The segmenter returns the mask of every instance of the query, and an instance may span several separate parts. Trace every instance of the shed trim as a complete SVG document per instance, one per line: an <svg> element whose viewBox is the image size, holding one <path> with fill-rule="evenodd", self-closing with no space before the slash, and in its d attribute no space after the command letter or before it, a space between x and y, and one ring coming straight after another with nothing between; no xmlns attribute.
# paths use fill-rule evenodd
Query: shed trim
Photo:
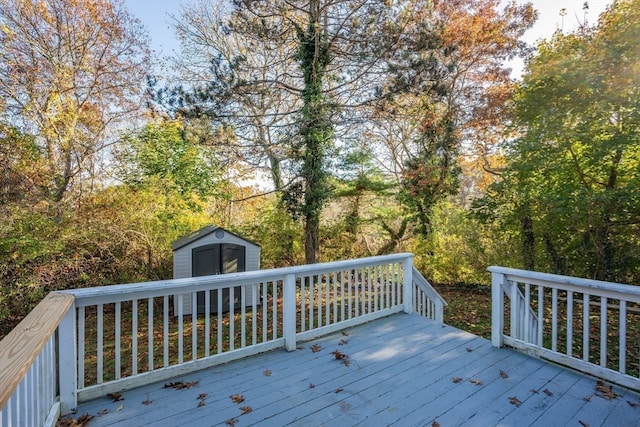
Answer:
<svg viewBox="0 0 640 427"><path fill-rule="evenodd" d="M200 239L213 233L218 230L221 230L234 236L250 244L260 247L258 243L254 242L236 234L224 228L213 225L208 225L188 235L177 240L172 243L172 250L175 251L192 243Z"/></svg>

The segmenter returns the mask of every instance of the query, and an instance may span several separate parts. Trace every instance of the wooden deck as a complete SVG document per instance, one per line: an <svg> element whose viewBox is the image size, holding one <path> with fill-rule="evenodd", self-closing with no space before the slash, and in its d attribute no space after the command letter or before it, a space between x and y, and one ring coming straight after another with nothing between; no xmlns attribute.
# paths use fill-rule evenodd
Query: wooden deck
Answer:
<svg viewBox="0 0 640 427"><path fill-rule="evenodd" d="M95 417L88 426L240 426L353 426L357 425L380 426L392 425L405 426L530 426L640 426L640 394L614 386L612 394L606 395L606 388L598 387L595 379L507 349L496 349L486 340L449 326L443 326L415 315L398 314L303 344L294 352L276 350L171 380L122 392L122 400L105 397L80 405L75 418L87 413ZM164 386L179 381L188 386L181 389ZM346 355L348 359L335 359L334 350ZM245 399L237 404L230 398L237 395Z"/></svg>

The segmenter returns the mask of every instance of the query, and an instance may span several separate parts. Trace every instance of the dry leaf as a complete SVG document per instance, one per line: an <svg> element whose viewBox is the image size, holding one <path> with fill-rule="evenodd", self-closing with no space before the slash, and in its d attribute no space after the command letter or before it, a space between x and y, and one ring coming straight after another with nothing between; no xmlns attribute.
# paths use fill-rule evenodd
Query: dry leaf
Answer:
<svg viewBox="0 0 640 427"><path fill-rule="evenodd" d="M309 384L309 388L315 388L315 384L311 383Z"/></svg>
<svg viewBox="0 0 640 427"><path fill-rule="evenodd" d="M272 372L273 371L266 369L268 370L263 371L263 375L268 377L271 376Z"/></svg>
<svg viewBox="0 0 640 427"><path fill-rule="evenodd" d="M462 378L458 377L452 377L452 382L455 383L460 383L462 380Z"/></svg>
<svg viewBox="0 0 640 427"><path fill-rule="evenodd" d="M87 413L76 419L68 417L61 419L56 423L56 427L84 427L95 417Z"/></svg>
<svg viewBox="0 0 640 427"><path fill-rule="evenodd" d="M440 427L440 425L437 421L433 421L431 425L431 427Z"/></svg>
<svg viewBox="0 0 640 427"><path fill-rule="evenodd" d="M482 381L478 379L470 379L469 382L475 385L482 385Z"/></svg>
<svg viewBox="0 0 640 427"><path fill-rule="evenodd" d="M342 331L342 335L345 336L349 336L349 333L346 331Z"/></svg>
<svg viewBox="0 0 640 427"><path fill-rule="evenodd" d="M510 403L518 407L520 406L522 402L516 397L514 396L510 397L509 398Z"/></svg>
<svg viewBox="0 0 640 427"><path fill-rule="evenodd" d="M339 343L339 345L344 345L348 344L348 340L346 339L341 339Z"/></svg>
<svg viewBox="0 0 640 427"><path fill-rule="evenodd" d="M110 393L107 395L113 399L113 402L124 400L123 395L122 397L121 393L115 392L111 393Z"/></svg>
<svg viewBox="0 0 640 427"><path fill-rule="evenodd" d="M242 412L243 415L252 412L252 408L249 406L244 406L239 408Z"/></svg>
<svg viewBox="0 0 640 427"><path fill-rule="evenodd" d="M320 345L316 344L315 344L310 347L313 353L318 352L323 348Z"/></svg>
<svg viewBox="0 0 640 427"><path fill-rule="evenodd" d="M613 388L610 384L609 386L605 385L603 381L598 380L596 384L596 395L607 400L612 400L617 398L618 396L619 395L614 392L613 393Z"/></svg>
<svg viewBox="0 0 640 427"><path fill-rule="evenodd" d="M472 348L468 347L466 349L467 352L471 352L474 350Z"/></svg>
<svg viewBox="0 0 640 427"><path fill-rule="evenodd" d="M589 427L591 426L587 423L581 420L579 420L579 423L584 427Z"/></svg>
<svg viewBox="0 0 640 427"><path fill-rule="evenodd" d="M181 381L177 381L177 382L164 383L164 388L173 388L177 390L186 389L190 389L191 387L195 387L198 383L198 381L194 381L185 383Z"/></svg>
<svg viewBox="0 0 640 427"><path fill-rule="evenodd" d="M592 395L588 395L588 396L583 397L583 400L587 402L590 402Z"/></svg>
<svg viewBox="0 0 640 427"><path fill-rule="evenodd" d="M339 393L343 391L345 389L341 388L337 388L335 391L335 393Z"/></svg>
<svg viewBox="0 0 640 427"><path fill-rule="evenodd" d="M636 408L640 407L640 403L630 402L632 401L627 401L627 402L631 407Z"/></svg>
<svg viewBox="0 0 640 427"><path fill-rule="evenodd" d="M553 391L552 393L549 389L544 389L543 391L547 396L551 396L553 395Z"/></svg>
<svg viewBox="0 0 640 427"><path fill-rule="evenodd" d="M534 389L530 389L530 392L533 394L537 394L539 393L538 390Z"/></svg>
<svg viewBox="0 0 640 427"><path fill-rule="evenodd" d="M141 403L147 406L151 404L152 402L151 400L147 399Z"/></svg>
<svg viewBox="0 0 640 427"><path fill-rule="evenodd" d="M243 402L245 399L243 395L237 394L235 394L231 396L230 397L233 402L238 404Z"/></svg>
<svg viewBox="0 0 640 427"><path fill-rule="evenodd" d="M505 379L508 378L508 374L505 372L501 370L500 370L499 374L501 378Z"/></svg>
<svg viewBox="0 0 640 427"><path fill-rule="evenodd" d="M117 407L115 411L117 412L121 411L124 407L125 406L121 404L121 405Z"/></svg>
<svg viewBox="0 0 640 427"><path fill-rule="evenodd" d="M232 418L225 421L225 424L231 427L234 427L238 420L237 418Z"/></svg>
<svg viewBox="0 0 640 427"><path fill-rule="evenodd" d="M344 366L349 367L350 365L350 361L348 360L343 360L342 363Z"/></svg>
<svg viewBox="0 0 640 427"><path fill-rule="evenodd" d="M198 395L197 399L204 400L209 395L206 393L202 393Z"/></svg>
<svg viewBox="0 0 640 427"><path fill-rule="evenodd" d="M108 409L104 409L99 411L98 411L97 415L101 416L109 413L109 410Z"/></svg>
<svg viewBox="0 0 640 427"><path fill-rule="evenodd" d="M331 353L332 354L333 354L336 360L344 360L349 358L349 356L336 350Z"/></svg>
<svg viewBox="0 0 640 427"><path fill-rule="evenodd" d="M206 405L206 404L204 400L200 400L197 406L198 407L202 407Z"/></svg>

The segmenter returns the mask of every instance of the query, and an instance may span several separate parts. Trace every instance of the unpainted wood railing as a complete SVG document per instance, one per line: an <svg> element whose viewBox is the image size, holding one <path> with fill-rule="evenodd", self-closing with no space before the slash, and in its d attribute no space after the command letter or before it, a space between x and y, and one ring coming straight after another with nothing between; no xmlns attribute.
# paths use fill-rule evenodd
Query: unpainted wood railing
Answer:
<svg viewBox="0 0 640 427"><path fill-rule="evenodd" d="M19 340L16 331L0 343L0 359L3 364L0 380L2 426L44 425L41 419L29 415L34 407L41 408L54 423L58 413L65 414L75 409L78 402L204 368L209 366L280 347L295 351L298 342L401 311L418 313L441 322L444 303L437 293L412 266L413 254L396 254L362 259L250 272L63 291L50 294L25 321L27 325L42 324L47 327L32 330L36 344L27 346L17 354L8 351L9 344ZM42 375L50 390L41 398L33 391ZM205 313L198 313L198 306L203 304ZM6 382L9 373L15 380ZM28 392L19 384L26 383Z"/></svg>
<svg viewBox="0 0 640 427"><path fill-rule="evenodd" d="M494 266L487 269L492 273L492 344L497 347L506 345L549 360L636 390L640 390L640 286L620 284Z"/></svg>

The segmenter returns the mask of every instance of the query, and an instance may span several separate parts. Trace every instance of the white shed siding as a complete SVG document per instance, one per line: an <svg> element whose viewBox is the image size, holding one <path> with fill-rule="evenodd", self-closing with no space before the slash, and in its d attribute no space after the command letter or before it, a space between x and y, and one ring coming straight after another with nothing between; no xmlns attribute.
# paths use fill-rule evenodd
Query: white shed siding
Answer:
<svg viewBox="0 0 640 427"><path fill-rule="evenodd" d="M210 227L212 231L205 235L174 250L173 257L173 279L186 278L192 277L192 250L195 248L212 244L223 244L227 243L239 245L245 247L245 271L251 271L260 269L260 246L247 240L243 239L224 229ZM192 311L192 304L190 296L186 295L183 299L183 315L191 315ZM251 292L247 292L248 299L247 304L252 304ZM216 236L218 230L224 231L224 235L221 238ZM177 315L177 307L174 307L174 315Z"/></svg>

